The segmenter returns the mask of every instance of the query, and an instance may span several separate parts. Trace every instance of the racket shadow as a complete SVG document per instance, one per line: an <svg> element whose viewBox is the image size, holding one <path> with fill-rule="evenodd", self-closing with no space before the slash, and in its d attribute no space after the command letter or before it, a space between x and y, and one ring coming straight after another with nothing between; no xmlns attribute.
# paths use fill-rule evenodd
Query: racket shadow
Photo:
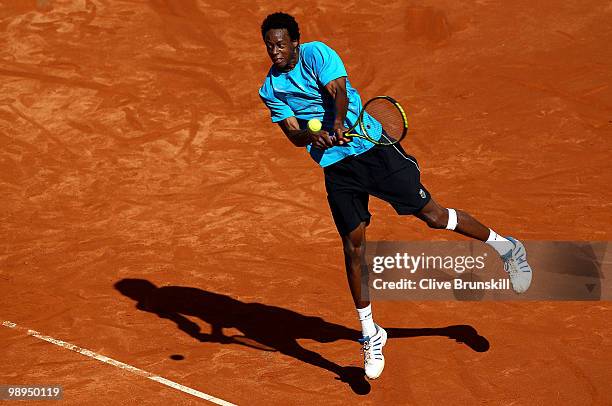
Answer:
<svg viewBox="0 0 612 406"><path fill-rule="evenodd" d="M243 302L229 296L191 287L175 286L158 287L149 281L142 279L122 279L113 285L121 294L135 301L137 309L155 314L161 318L173 321L178 329L201 342L238 345L263 351L279 352L313 366L318 367L336 374L336 379L345 383L357 394L364 395L370 392L370 385L364 376L363 369L352 366L341 366L325 358L316 352L303 347L298 343L298 339L309 339L322 343L327 343L343 340L357 341L361 336L361 332L338 324L328 322L319 317L304 315L288 309L255 302ZM387 329L390 338L430 336L445 336L466 344L476 351L486 351L489 341L478 335L472 326L449 326L451 327L418 329L410 328L395 328ZM211 326L211 333L202 333L199 325L187 317L196 317ZM233 328L238 330L241 334L228 336L222 330L226 328ZM474 337L480 337L487 343L486 350L484 344L478 342Z"/></svg>

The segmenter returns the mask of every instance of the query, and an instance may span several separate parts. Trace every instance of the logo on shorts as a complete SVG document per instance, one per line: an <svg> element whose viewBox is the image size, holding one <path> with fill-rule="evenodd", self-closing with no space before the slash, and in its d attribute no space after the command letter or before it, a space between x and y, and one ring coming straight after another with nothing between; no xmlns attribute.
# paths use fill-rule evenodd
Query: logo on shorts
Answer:
<svg viewBox="0 0 612 406"><path fill-rule="evenodd" d="M421 197L421 198L425 199L426 197L426 193L421 189L420 188L419 193Z"/></svg>

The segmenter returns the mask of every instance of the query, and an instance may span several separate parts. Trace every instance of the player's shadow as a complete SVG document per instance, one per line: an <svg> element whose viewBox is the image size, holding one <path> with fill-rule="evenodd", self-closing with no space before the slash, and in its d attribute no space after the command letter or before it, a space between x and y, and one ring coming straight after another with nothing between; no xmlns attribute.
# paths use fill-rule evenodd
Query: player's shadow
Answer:
<svg viewBox="0 0 612 406"><path fill-rule="evenodd" d="M348 384L356 394L366 394L370 392L370 385L364 377L363 369L356 367L343 367L298 344L297 339L310 339L323 343L344 340L356 341L361 335L360 331L326 321L319 317L307 316L284 308L257 303L248 303L237 300L225 295L190 287L172 286L157 287L149 281L141 279L122 279L115 284L115 288L124 295L136 301L136 309L153 313L160 317L173 321L179 329L202 342L209 342L241 345L265 351L276 351L311 365L319 367L336 374L338 379ZM487 339L479 335L473 327L465 325L459 325L441 328L386 328L390 338L429 336L444 336L465 344L472 349L479 352L487 351L489 347ZM199 325L189 320L186 316L195 317L211 325L211 333L201 333ZM228 336L223 333L223 328L233 328L239 330L241 335Z"/></svg>

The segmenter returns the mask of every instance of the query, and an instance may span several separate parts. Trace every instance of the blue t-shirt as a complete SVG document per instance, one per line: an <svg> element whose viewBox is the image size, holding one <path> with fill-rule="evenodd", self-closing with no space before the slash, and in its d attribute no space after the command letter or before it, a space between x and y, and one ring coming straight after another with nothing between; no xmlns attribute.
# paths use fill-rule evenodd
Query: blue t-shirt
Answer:
<svg viewBox="0 0 612 406"><path fill-rule="evenodd" d="M323 129L328 130L332 129L335 117L335 107L334 100L324 86L334 79L348 76L341 59L333 49L321 42L302 43L299 47L299 58L295 67L290 72L279 72L272 66L259 92L261 98L271 112L272 122L276 123L292 116L296 117L301 128L306 129L308 120L316 118L322 121ZM324 167L339 161L347 156L360 154L373 147L372 143L366 140L354 137L352 141L342 146L335 146L325 149L319 149L310 145L306 147L311 156L320 166ZM348 109L345 122L346 128L351 128L355 123L362 108L362 103L359 94L350 84L347 77L346 86L348 101ZM354 131L361 133L359 126Z"/></svg>

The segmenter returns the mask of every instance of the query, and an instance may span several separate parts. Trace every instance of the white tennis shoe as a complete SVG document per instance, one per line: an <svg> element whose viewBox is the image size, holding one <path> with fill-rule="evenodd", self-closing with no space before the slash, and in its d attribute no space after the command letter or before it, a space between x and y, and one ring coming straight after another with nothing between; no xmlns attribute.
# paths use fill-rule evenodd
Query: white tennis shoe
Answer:
<svg viewBox="0 0 612 406"><path fill-rule="evenodd" d="M370 379L375 379L379 377L384 369L385 363L384 355L383 355L382 350L387 340L387 333L381 326L376 325L377 330L376 334L371 337L367 336L358 341L363 345L364 365L365 374Z"/></svg>
<svg viewBox="0 0 612 406"><path fill-rule="evenodd" d="M513 290L517 293L522 293L528 290L532 279L532 270L527 261L527 256L525 248L521 242L511 237L507 237L513 244L515 247L506 254L501 256L504 263L504 269L508 274Z"/></svg>

